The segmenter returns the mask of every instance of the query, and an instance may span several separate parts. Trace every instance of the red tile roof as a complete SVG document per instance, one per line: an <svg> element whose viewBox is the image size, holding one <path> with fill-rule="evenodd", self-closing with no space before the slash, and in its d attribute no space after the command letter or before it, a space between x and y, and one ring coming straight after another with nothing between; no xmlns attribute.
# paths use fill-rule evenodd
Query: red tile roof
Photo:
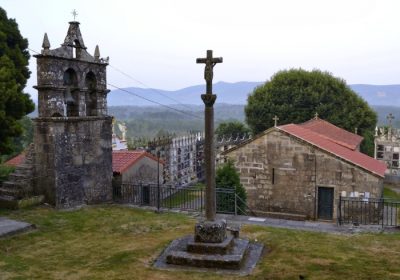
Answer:
<svg viewBox="0 0 400 280"><path fill-rule="evenodd" d="M21 164L25 161L25 153L22 153L9 160L4 163L6 165L13 166L15 167Z"/></svg>
<svg viewBox="0 0 400 280"><path fill-rule="evenodd" d="M338 144L353 150L357 149L363 139L363 137L338 127L326 121L319 118L315 118L299 125L301 126L330 139Z"/></svg>
<svg viewBox="0 0 400 280"><path fill-rule="evenodd" d="M120 173L122 173L137 162L142 158L147 157L156 161L157 161L157 158L151 154L146 152L146 151L141 150L129 151L124 151L120 150L122 151L113 151L112 154L112 162L113 172ZM160 159L160 163L163 164L163 163Z"/></svg>
<svg viewBox="0 0 400 280"><path fill-rule="evenodd" d="M351 163L375 174L383 178L386 168L386 164L383 163L362 153L352 149L346 148L346 146L339 144L335 141L327 137L321 136L321 134L315 132L307 128L303 125L287 124L288 125L279 126L276 128L296 137L309 143L328 152L345 160Z"/></svg>

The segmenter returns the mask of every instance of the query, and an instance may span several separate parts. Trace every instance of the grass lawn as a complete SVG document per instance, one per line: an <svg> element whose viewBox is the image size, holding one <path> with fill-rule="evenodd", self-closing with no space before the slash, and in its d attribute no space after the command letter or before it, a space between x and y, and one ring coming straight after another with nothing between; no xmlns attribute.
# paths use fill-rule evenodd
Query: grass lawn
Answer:
<svg viewBox="0 0 400 280"><path fill-rule="evenodd" d="M400 201L400 193L397 192L391 189L390 186L385 186L383 192L383 197L385 198L392 199L398 201Z"/></svg>
<svg viewBox="0 0 400 280"><path fill-rule="evenodd" d="M183 204L187 204L190 205L190 203L196 199L200 199L201 197L201 190L197 189L191 189L193 188L184 189L184 188L179 190L175 193L169 197L165 198L162 202L162 205L167 208L176 207L177 207ZM199 205L200 207L200 202Z"/></svg>
<svg viewBox="0 0 400 280"><path fill-rule="evenodd" d="M300 274L309 279L400 279L400 234L377 234L339 235L318 233L254 226L244 226L241 235L265 244L268 250L264 255L251 276L245 277L218 275L211 273L164 271L152 268L151 264L154 258L174 239L193 232L195 220L186 215L168 213L158 214L142 210L109 205L88 207L72 211L57 211L50 208L41 207L32 209L13 211L0 211L0 215L37 224L37 230L17 236L0 239L0 279L179 279L298 279Z"/></svg>

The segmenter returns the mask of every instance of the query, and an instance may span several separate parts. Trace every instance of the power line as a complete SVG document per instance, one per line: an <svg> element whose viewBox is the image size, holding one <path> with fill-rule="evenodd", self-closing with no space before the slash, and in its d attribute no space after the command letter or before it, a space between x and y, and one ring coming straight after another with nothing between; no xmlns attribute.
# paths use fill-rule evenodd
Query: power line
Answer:
<svg viewBox="0 0 400 280"><path fill-rule="evenodd" d="M106 83L110 86L115 88L119 90L127 93L145 100L147 101L161 106L180 113L183 114L199 119L203 119L202 118L198 116L172 107L152 100L137 94L131 91L121 88L109 83Z"/></svg>
<svg viewBox="0 0 400 280"><path fill-rule="evenodd" d="M187 106L179 101L165 94L164 94L160 91L156 89L152 88L144 83L136 79L130 75L123 71L110 64L108 65L116 71L123 75L140 84L152 91L153 91L157 93L164 97L169 99L177 103L186 108L187 108Z"/></svg>
<svg viewBox="0 0 400 280"><path fill-rule="evenodd" d="M119 90L135 96L139 98L143 99L147 101L175 111L198 119L202 119L202 118L196 115L183 111L161 103L142 96L138 94L121 88L112 84L108 83L107 82L108 85L113 87ZM147 87L145 84L135 79L126 73L110 65L109 66L128 77L143 85ZM167 96L158 91L158 93L174 101L179 103L179 101L175 100L174 99ZM41 54L40 53L30 48L26 48L29 50L37 54ZM149 88L152 90L157 92L156 90ZM184 105L180 103L180 104L184 106Z"/></svg>
<svg viewBox="0 0 400 280"><path fill-rule="evenodd" d="M28 47L27 49L37 54L41 54L40 53Z"/></svg>

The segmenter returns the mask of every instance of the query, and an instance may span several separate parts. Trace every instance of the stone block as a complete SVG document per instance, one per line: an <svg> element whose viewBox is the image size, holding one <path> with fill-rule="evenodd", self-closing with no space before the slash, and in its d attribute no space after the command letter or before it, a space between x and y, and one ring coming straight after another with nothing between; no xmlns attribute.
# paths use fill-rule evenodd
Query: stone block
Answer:
<svg viewBox="0 0 400 280"><path fill-rule="evenodd" d="M195 242L194 239L195 238L189 239L187 246L187 251L191 253L206 254L226 254L231 247L233 242L233 237L231 236L227 236L224 241L220 243L213 243Z"/></svg>
<svg viewBox="0 0 400 280"><path fill-rule="evenodd" d="M226 220L218 220L214 221L202 221L198 222L195 226L195 234L194 238L195 242L214 243L220 243L224 241L226 237L226 227L227 225Z"/></svg>
<svg viewBox="0 0 400 280"><path fill-rule="evenodd" d="M225 254L205 254L191 253L186 250L187 244L191 237L190 236L174 241L172 245L167 249L166 262L169 264L181 265L197 267L213 268L226 269L240 269L246 253L249 246L249 241L244 239L235 239L233 245L229 251Z"/></svg>

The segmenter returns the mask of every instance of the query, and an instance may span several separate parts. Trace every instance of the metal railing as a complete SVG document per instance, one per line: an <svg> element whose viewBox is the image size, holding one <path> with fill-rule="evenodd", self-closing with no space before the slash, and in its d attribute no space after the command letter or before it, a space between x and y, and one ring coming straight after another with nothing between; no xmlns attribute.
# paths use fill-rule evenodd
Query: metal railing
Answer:
<svg viewBox="0 0 400 280"><path fill-rule="evenodd" d="M140 206L148 206L167 209L176 209L190 211L197 211L201 212L204 210L205 196L205 192L204 187L199 186L181 187L183 186L163 185L157 186L157 184L130 184L124 183L120 185L113 186L113 200L118 203L128 203ZM234 189L224 188L216 188L216 207L217 213L229 214L250 215L254 214L246 204L245 201L236 194Z"/></svg>
<svg viewBox="0 0 400 280"><path fill-rule="evenodd" d="M352 224L375 225L381 225L382 227L389 226L398 226L400 223L400 201L397 201L386 199L360 198L340 197L338 207L338 220L339 224Z"/></svg>

